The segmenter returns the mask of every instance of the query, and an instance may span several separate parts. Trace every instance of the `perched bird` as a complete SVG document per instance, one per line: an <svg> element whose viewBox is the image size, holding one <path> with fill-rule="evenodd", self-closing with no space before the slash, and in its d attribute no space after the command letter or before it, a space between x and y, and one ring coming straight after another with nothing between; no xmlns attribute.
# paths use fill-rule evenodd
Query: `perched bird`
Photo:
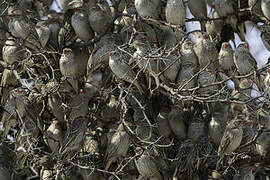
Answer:
<svg viewBox="0 0 270 180"><path fill-rule="evenodd" d="M64 104L64 100L58 93L52 92L54 93L48 93L47 106L48 111L53 114L54 117L59 121L64 121L64 115L65 113L63 108L61 106L63 102ZM43 94L47 94L45 93L52 91L56 89L58 85L56 82L48 82L42 89L41 93Z"/></svg>
<svg viewBox="0 0 270 180"><path fill-rule="evenodd" d="M145 42L145 44L143 39L135 39L137 40L133 41L132 46L137 49L136 50L133 55L133 57L139 68L140 69L144 72L147 70L147 71L152 73L154 74L158 74L160 71L160 67L159 69L160 64L160 60L157 58L152 57L157 53L157 46L154 44L153 46L151 43Z"/></svg>
<svg viewBox="0 0 270 180"><path fill-rule="evenodd" d="M54 153L58 153L63 141L63 135L62 128L60 126L58 121L53 121L46 131L45 132L45 138L47 139L47 143L50 148Z"/></svg>
<svg viewBox="0 0 270 180"><path fill-rule="evenodd" d="M143 17L150 17L156 19L158 19L160 15L161 11L161 0L135 0L135 7L139 15Z"/></svg>
<svg viewBox="0 0 270 180"><path fill-rule="evenodd" d="M215 93L215 92L218 88L218 85L210 85L212 84L216 82L217 82L217 75L214 71L210 71L207 70L203 71L199 74L198 80L197 78L197 83L201 86L208 86L206 87L202 87L198 89L200 90L198 90L201 95L207 95Z"/></svg>
<svg viewBox="0 0 270 180"><path fill-rule="evenodd" d="M89 22L87 13L86 13L82 7L75 7L74 10L75 13L72 15L71 20L71 24L76 33L79 38L80 39L86 42L90 40L94 37L94 34ZM74 3L70 2L73 4L68 4L72 6Z"/></svg>
<svg viewBox="0 0 270 180"><path fill-rule="evenodd" d="M212 114L211 121L210 120L208 128L209 136L213 142L217 145L219 145L223 136L223 135L225 131L226 125L226 121L224 121L222 120L223 116L222 114Z"/></svg>
<svg viewBox="0 0 270 180"><path fill-rule="evenodd" d="M196 68L198 64L198 58L195 53L193 47L194 47L194 43L189 39L186 39L181 46L180 50L181 58L181 62L182 66L189 65L187 66L191 66L195 68Z"/></svg>
<svg viewBox="0 0 270 180"><path fill-rule="evenodd" d="M259 15L263 16L263 13L261 8L261 4L262 0L248 0L248 4L250 9L251 7L251 11Z"/></svg>
<svg viewBox="0 0 270 180"><path fill-rule="evenodd" d="M119 78L127 82L134 84L141 94L143 91L138 81L135 73L131 68L125 61L129 56L126 54L120 52L112 51L111 53L110 51L109 66L114 74Z"/></svg>
<svg viewBox="0 0 270 180"><path fill-rule="evenodd" d="M236 68L234 62L234 52L231 46L228 42L223 42L220 50L218 59L219 61L219 65L224 72L227 74L225 75L231 76L233 75L233 71L237 69Z"/></svg>
<svg viewBox="0 0 270 180"><path fill-rule="evenodd" d="M59 0L60 5L63 13L64 13L71 7L67 5L73 0Z"/></svg>
<svg viewBox="0 0 270 180"><path fill-rule="evenodd" d="M224 21L222 20L216 20L212 21L207 21L205 27L206 25L206 31L209 35L213 37L217 37L221 34L224 23ZM217 12L213 9L213 10L209 12L208 17L212 19L219 18L220 18Z"/></svg>
<svg viewBox="0 0 270 180"><path fill-rule="evenodd" d="M160 64L161 64L160 71L163 72L163 75L165 79L165 81L170 81L168 82L174 83L175 82L181 68L181 59L179 55L179 53L177 50L173 52L164 53L164 57Z"/></svg>
<svg viewBox="0 0 270 180"><path fill-rule="evenodd" d="M106 32L107 30L110 26L111 17L97 5L94 5L89 12L88 20L89 20L90 25L94 32L95 32L100 35Z"/></svg>
<svg viewBox="0 0 270 180"><path fill-rule="evenodd" d="M118 127L116 131L112 136L108 142L108 143L105 155L106 163L105 170L109 170L109 169L112 164L112 163L117 162L117 159L122 156L126 156L129 147L130 141L129 136L125 130L123 124L121 123Z"/></svg>
<svg viewBox="0 0 270 180"><path fill-rule="evenodd" d="M73 152L76 153L76 151L79 151L82 145L83 141L85 137L85 134L87 127L88 122L86 121L88 120L83 117L78 117L72 121L65 134L62 146L61 147L59 150L59 153L63 155L69 154Z"/></svg>
<svg viewBox="0 0 270 180"><path fill-rule="evenodd" d="M100 41L96 43L96 47L89 58L87 68L87 75L89 76L90 74L101 66L108 66L109 64L109 55L111 51L115 51L116 47L118 46L120 41L118 37L110 33L107 33L107 34L102 37L101 37Z"/></svg>
<svg viewBox="0 0 270 180"><path fill-rule="evenodd" d="M252 55L249 50L249 46L247 42L243 42L239 44L235 51L234 58L234 62L238 71L241 74L239 75L244 75L248 74L257 70L257 63L255 59ZM257 77L260 75L257 75L256 80L255 78L255 83L259 89L260 90L262 90L260 82L260 77Z"/></svg>
<svg viewBox="0 0 270 180"><path fill-rule="evenodd" d="M172 29L167 26L160 25L157 29L156 27L155 30L160 29L160 36L159 33L156 33L157 38L158 40L162 46L165 46L169 48L174 47L177 43L177 33L172 30ZM150 39L151 41L151 38Z"/></svg>
<svg viewBox="0 0 270 180"><path fill-rule="evenodd" d="M5 104L4 107L4 112L1 121L2 122L4 127L5 127L4 135L7 135L11 127L12 127L18 124L17 119L19 114L20 117L24 117L26 116L25 107L26 96L22 89L21 88L17 88L10 91L8 99Z"/></svg>
<svg viewBox="0 0 270 180"><path fill-rule="evenodd" d="M255 166L247 165L249 164L245 164L239 167L239 173L236 173L233 178L233 180L255 180L255 176L253 172L255 170Z"/></svg>
<svg viewBox="0 0 270 180"><path fill-rule="evenodd" d="M51 180L49 179L53 178L54 174L53 175L53 170L47 169L46 170L43 166L40 171L40 176L41 180Z"/></svg>
<svg viewBox="0 0 270 180"><path fill-rule="evenodd" d="M214 0L214 4L215 10L216 10L220 17L227 17L226 20L227 23L231 25L234 31L234 32L238 33L239 36L242 41L246 40L245 39L245 25L244 23L240 23L239 20L237 12L238 12L238 2L234 0Z"/></svg>
<svg viewBox="0 0 270 180"><path fill-rule="evenodd" d="M134 17L137 11L136 12L135 4L131 2L130 3L126 3L125 7L123 11L123 13L130 14L133 17L126 16L123 16L120 22L120 24L122 24L128 27L128 26L132 26L130 25L134 24L133 18L131 18Z"/></svg>
<svg viewBox="0 0 270 180"><path fill-rule="evenodd" d="M207 18L207 6L205 0L198 0L200 1L194 0L189 0L188 2L188 6L190 11L195 18L200 21L201 26L201 30L205 32L206 31L205 22L204 20Z"/></svg>
<svg viewBox="0 0 270 180"><path fill-rule="evenodd" d="M264 80L264 92L267 92L268 96L270 95L270 69L268 69Z"/></svg>
<svg viewBox="0 0 270 180"><path fill-rule="evenodd" d="M39 41L42 47L43 47L44 49L47 44L49 40L51 33L51 29L50 31L49 25L47 21L40 21L36 24L35 29L36 30L39 40Z"/></svg>
<svg viewBox="0 0 270 180"><path fill-rule="evenodd" d="M111 95L110 98L109 98L107 103L102 106L101 111L101 117L102 121L108 122L118 120L120 119L120 112L118 104L119 103L114 95Z"/></svg>
<svg viewBox="0 0 270 180"><path fill-rule="evenodd" d="M180 26L184 26L185 25L186 9L186 8L183 1L181 0L168 0L167 3L165 11L166 19L166 21L170 23L171 24Z"/></svg>
<svg viewBox="0 0 270 180"><path fill-rule="evenodd" d="M195 34L197 38L197 42L194 46L194 50L198 58L198 60L200 67L201 68L205 67L208 63L212 63L207 67L213 70L218 62L218 54L217 50L214 45L212 41L207 33L196 32Z"/></svg>
<svg viewBox="0 0 270 180"><path fill-rule="evenodd" d="M174 106L168 115L168 120L170 127L172 131L177 137L181 138L185 138L187 134L187 130L186 126L184 122L184 114L180 107L176 107L178 106L175 107Z"/></svg>
<svg viewBox="0 0 270 180"><path fill-rule="evenodd" d="M270 20L270 1L268 0L261 0L261 9L265 17L269 20Z"/></svg>
<svg viewBox="0 0 270 180"><path fill-rule="evenodd" d="M78 64L75 60L73 51L69 48L65 48L64 50L63 48L63 52L61 56L60 61L59 60L61 74L65 77L63 78L67 78L67 80L72 86L76 93L78 93L79 89L78 81L77 78L77 74L79 70L78 68Z"/></svg>
<svg viewBox="0 0 270 180"><path fill-rule="evenodd" d="M2 104L5 104L9 97L9 95L10 91L14 89L20 85L19 82L14 74L12 70L6 69L5 68L2 74L0 85L0 89L1 101Z"/></svg>
<svg viewBox="0 0 270 180"><path fill-rule="evenodd" d="M61 21L62 21L60 14L59 14L55 11L54 10L50 10L48 16L47 14L48 21L47 19L48 25L48 26L50 30L51 33L50 34L49 43L56 49L58 49L59 46L58 41L58 36L60 36L59 34L61 23L62 25Z"/></svg>
<svg viewBox="0 0 270 180"><path fill-rule="evenodd" d="M234 120L233 121L229 123L226 127L225 131L220 143L218 150L218 156L220 157L218 163L217 162L217 167L219 166L220 162L223 158L225 154L228 154L233 152L240 146L242 139L243 135L243 131L242 126L240 123L240 121Z"/></svg>
<svg viewBox="0 0 270 180"><path fill-rule="evenodd" d="M158 125L158 130L160 134L161 135L165 137L169 137L172 133L172 131L169 124L168 119L169 110L166 108L162 109L161 109L156 120Z"/></svg>
<svg viewBox="0 0 270 180"><path fill-rule="evenodd" d="M263 43L267 50L270 51L270 26L265 24L260 26L259 27L260 32L261 30L261 34L260 36Z"/></svg>
<svg viewBox="0 0 270 180"><path fill-rule="evenodd" d="M72 120L77 118L78 117L85 117L87 115L88 109L88 103L90 99L87 95L85 91L82 89L80 89L79 94L74 95L76 96L71 97L70 102L69 101L68 105L70 108L71 109L69 114L68 119L72 121Z"/></svg>
<svg viewBox="0 0 270 180"><path fill-rule="evenodd" d="M1 167L2 166L4 166L0 164L0 177L1 180L10 180L11 179L11 175L8 169L4 167Z"/></svg>
<svg viewBox="0 0 270 180"><path fill-rule="evenodd" d="M202 136L206 136L207 135L206 132L206 126L204 122L205 121L195 119L195 120L192 121L189 126L188 129L187 137L196 141L197 140Z"/></svg>
<svg viewBox="0 0 270 180"><path fill-rule="evenodd" d="M141 176L147 178L161 180L163 180L163 177L160 171L160 165L158 159L156 159L155 154L149 150L145 150L143 153L143 151L140 147L136 147L135 152L138 157L139 155L139 158L134 160L138 171Z"/></svg>
<svg viewBox="0 0 270 180"><path fill-rule="evenodd" d="M257 68L257 63L255 59L251 54L249 51L249 46L247 42L243 42L239 44L235 51L234 58L234 62L236 66L238 71L241 75L245 75L256 70Z"/></svg>
<svg viewBox="0 0 270 180"><path fill-rule="evenodd" d="M38 35L36 31L35 30L35 25L29 20L25 14L25 12L20 9L15 9L8 13L9 21L8 26L9 30L14 37L24 39L22 40L26 40L25 43L26 46L36 51L38 51L43 48L42 47L38 39Z"/></svg>
<svg viewBox="0 0 270 180"><path fill-rule="evenodd" d="M17 63L22 61L23 60L27 57L26 51L21 48L18 44L15 38L11 37L9 37L5 42L5 44L2 49L2 57L4 61L5 62L9 65L13 65L12 64L17 62Z"/></svg>
<svg viewBox="0 0 270 180"><path fill-rule="evenodd" d="M262 156L265 157L268 153L270 149L270 132L262 132L264 133L260 134L256 141L256 145L255 143L257 153Z"/></svg>
<svg viewBox="0 0 270 180"><path fill-rule="evenodd" d="M196 85L196 78L192 77L195 75L196 71L196 66L188 65L189 64L185 65L182 65L182 67L179 73L177 78L177 82L179 89L190 89L195 87ZM187 92L183 92L184 95L189 93Z"/></svg>
<svg viewBox="0 0 270 180"><path fill-rule="evenodd" d="M251 98L251 93L253 82L250 80L246 78L241 78L241 80L239 86L239 90L234 90L232 93L232 97L241 101L245 101ZM238 114L247 113L247 108L246 104L232 103L230 104L231 108L232 116L237 116Z"/></svg>

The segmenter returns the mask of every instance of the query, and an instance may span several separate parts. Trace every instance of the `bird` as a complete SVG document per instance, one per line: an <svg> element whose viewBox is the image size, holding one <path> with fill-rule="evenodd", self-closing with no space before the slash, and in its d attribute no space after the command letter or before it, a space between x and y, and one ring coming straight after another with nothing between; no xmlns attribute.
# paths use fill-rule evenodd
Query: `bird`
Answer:
<svg viewBox="0 0 270 180"><path fill-rule="evenodd" d="M206 86L208 87L203 87L199 88L198 92L202 95L207 95L215 93L215 92L218 88L218 85L210 85L212 84L216 82L217 82L217 75L215 71L205 70L203 71L201 71L198 77L197 82L200 86Z"/></svg>
<svg viewBox="0 0 270 180"><path fill-rule="evenodd" d="M36 31L39 39L39 41L42 47L43 47L44 49L47 44L49 40L51 33L51 31L49 27L48 21L40 21L36 23L35 28Z"/></svg>
<svg viewBox="0 0 270 180"><path fill-rule="evenodd" d="M257 139L255 144L257 153L261 156L264 157L267 155L270 149L270 142L269 138L270 136L270 132L264 132L262 133L261 133Z"/></svg>
<svg viewBox="0 0 270 180"><path fill-rule="evenodd" d="M250 9L251 7L251 11L254 12L259 15L263 16L263 13L261 8L261 4L262 0L248 0L248 5Z"/></svg>
<svg viewBox="0 0 270 180"><path fill-rule="evenodd" d="M47 18L48 18L47 20L48 26L50 30L50 34L49 43L56 49L58 49L59 45L58 40L58 36L62 35L60 33L59 35L60 28L62 24L62 20L60 14L53 10L50 10L48 13ZM61 42L60 46L62 44Z"/></svg>
<svg viewBox="0 0 270 180"><path fill-rule="evenodd" d="M62 12L65 13L70 7L67 5L73 0L59 0L59 1L61 8Z"/></svg>
<svg viewBox="0 0 270 180"><path fill-rule="evenodd" d="M164 79L166 82L168 81L172 83L174 83L176 80L179 70L180 72L181 66L181 58L180 58L178 50L177 50L173 52L164 53L164 57L160 64L161 64L160 71L163 73Z"/></svg>
<svg viewBox="0 0 270 180"><path fill-rule="evenodd" d="M94 33L90 25L88 15L84 10L82 7L76 7L74 4L76 4L72 2L68 4L70 6L74 5L75 7L73 8L74 12L74 13L71 18L71 24L75 32L79 38L80 39L86 42L87 42L93 38L94 37Z"/></svg>
<svg viewBox="0 0 270 180"><path fill-rule="evenodd" d="M264 92L267 92L268 95L270 95L270 69L267 69L266 75L264 79L264 90L265 88Z"/></svg>
<svg viewBox="0 0 270 180"><path fill-rule="evenodd" d="M25 14L25 12L20 9L15 9L8 13L9 21L8 26L9 30L14 37L19 38L25 40L26 46L36 51L38 51L43 48L42 47L38 39L38 36L36 31L35 30L35 25L29 20Z"/></svg>
<svg viewBox="0 0 270 180"><path fill-rule="evenodd" d="M174 108L174 105L168 115L168 120L170 127L172 131L177 137L181 138L185 138L187 135L187 130L186 126L184 122L184 114L181 108L176 106Z"/></svg>
<svg viewBox="0 0 270 180"><path fill-rule="evenodd" d="M234 62L236 66L238 71L241 75L245 75L251 72L256 70L257 68L257 63L255 59L251 54L249 51L249 45L247 42L243 42L239 44L235 51L234 58Z"/></svg>
<svg viewBox="0 0 270 180"><path fill-rule="evenodd" d="M186 65L194 67L194 68L198 66L198 58L194 51L194 44L191 40L187 38L183 43L181 46L180 50L181 58L181 62L182 66L185 66Z"/></svg>
<svg viewBox="0 0 270 180"><path fill-rule="evenodd" d="M95 32L100 35L106 32L110 26L111 17L97 5L94 5L89 12L88 20L89 20L90 25L94 32Z"/></svg>
<svg viewBox="0 0 270 180"><path fill-rule="evenodd" d="M239 173L237 173L233 176L233 180L255 180L255 176L254 173L253 173L256 168L256 166L252 166L248 164L245 164L239 167Z"/></svg>
<svg viewBox="0 0 270 180"><path fill-rule="evenodd" d="M150 17L155 19L159 19L159 18L161 11L161 0L135 0L134 3L135 3L135 7L139 15L143 17Z"/></svg>
<svg viewBox="0 0 270 180"><path fill-rule="evenodd" d="M205 136L207 135L206 132L206 126L204 122L204 121L196 119L194 119L189 125L188 130L187 137L195 141L199 139L201 136Z"/></svg>
<svg viewBox="0 0 270 180"><path fill-rule="evenodd" d="M219 145L223 136L223 135L225 131L226 125L226 121L223 121L222 119L223 114L217 114L213 113L211 119L209 123L208 130L209 136L213 142L217 145Z"/></svg>
<svg viewBox="0 0 270 180"><path fill-rule="evenodd" d="M63 141L63 135L62 128L60 126L59 122L54 120L45 132L44 134L47 141L47 143L50 148L54 153L58 153Z"/></svg>
<svg viewBox="0 0 270 180"><path fill-rule="evenodd" d="M261 0L261 9L265 17L269 20L270 20L270 1L268 0Z"/></svg>
<svg viewBox="0 0 270 180"><path fill-rule="evenodd" d="M155 44L144 42L143 38L138 38L132 42L132 45L136 50L133 55L133 58L137 64L140 70L142 70L144 73L147 69L147 71L154 74L158 74L160 71L159 67L160 65L160 60L156 58L152 57L157 53L157 47Z"/></svg>
<svg viewBox="0 0 270 180"><path fill-rule="evenodd" d="M20 85L19 82L14 74L13 70L5 69L4 70L2 74L0 85L0 89L1 101L2 104L5 104L9 97L10 93L10 91L14 89Z"/></svg>
<svg viewBox="0 0 270 180"><path fill-rule="evenodd" d="M243 131L242 126L240 121L234 120L233 121L229 123L226 127L225 131L220 143L218 150L219 162L218 160L217 167L218 167L225 154L229 154L233 152L240 146L242 139L243 135Z"/></svg>
<svg viewBox="0 0 270 180"><path fill-rule="evenodd" d="M19 46L16 39L10 36L5 42L5 43L2 49L2 57L4 61L5 62L9 65L13 65L14 63L18 63L25 59L27 57L27 53L24 49Z"/></svg>
<svg viewBox="0 0 270 180"><path fill-rule="evenodd" d="M223 42L220 50L218 59L219 61L219 66L225 73L229 77L233 75L235 70L236 70L236 67L234 63L234 52L231 46L228 42Z"/></svg>
<svg viewBox="0 0 270 180"><path fill-rule="evenodd" d="M90 99L87 95L85 91L82 89L80 89L79 94L77 94L70 98L70 102L68 104L69 109L70 107L70 112L67 119L72 120L78 117L85 117L87 115L88 109L88 104Z"/></svg>
<svg viewBox="0 0 270 180"><path fill-rule="evenodd" d="M201 1L193 0L189 0L188 3L188 7L191 13L196 19L200 21L201 26L201 30L205 32L206 30L205 24L205 20L207 17L207 5L205 1L206 0L199 0Z"/></svg>
<svg viewBox="0 0 270 180"><path fill-rule="evenodd" d="M196 85L196 78L192 77L195 75L196 71L196 66L192 65L194 66L190 65L186 64L187 65L182 65L182 67L178 75L177 79L177 83L180 88L185 89L190 89L195 87ZM184 93L182 94L187 94L185 93Z"/></svg>
<svg viewBox="0 0 270 180"><path fill-rule="evenodd" d="M163 136L164 137L169 137L172 133L172 131L169 124L168 119L169 110L168 108L164 108L160 110L160 112L157 117L156 122L157 120L159 134Z"/></svg>
<svg viewBox="0 0 270 180"><path fill-rule="evenodd" d="M255 136L256 132L255 132L256 130L254 126L254 124L257 122L253 121L249 121L251 120L247 118L245 119L243 118L242 126L243 132L243 136L242 138L241 145L243 145L252 141L253 141L253 140ZM252 144L243 148L241 148L240 152L245 152L256 153L256 149L255 144Z"/></svg>
<svg viewBox="0 0 270 180"><path fill-rule="evenodd" d="M109 55L111 51L115 51L116 50L116 46L120 45L120 41L121 42L119 38L110 33L107 33L107 34L102 37L101 37L100 41L96 43L96 47L93 51L88 60L87 69L87 74L88 76L94 71L100 67L107 66L109 65Z"/></svg>
<svg viewBox="0 0 270 180"><path fill-rule="evenodd" d="M122 18L120 21L120 24L122 24L128 27L132 25L133 24L134 24L133 18L131 18L134 17L137 11L136 12L135 4L131 2L130 3L126 3L125 7L124 8L123 13L130 14L133 17L124 16Z"/></svg>
<svg viewBox="0 0 270 180"><path fill-rule="evenodd" d="M224 21L222 20L216 20L212 21L207 21L205 27L206 25L206 31L209 35L213 37L217 37L221 34L224 23ZM212 19L219 18L220 18L216 10L212 9L213 10L209 12L208 17Z"/></svg>
<svg viewBox="0 0 270 180"><path fill-rule="evenodd" d="M76 93L78 93L79 89L78 81L77 78L77 74L79 70L78 68L78 64L75 59L73 51L69 48L64 48L61 57L59 61L61 74L65 77L63 78L67 78L67 80L72 86Z"/></svg>
<svg viewBox="0 0 270 180"><path fill-rule="evenodd" d="M259 29L261 32L260 36L263 43L267 50L270 51L270 26L265 24L260 26L259 25Z"/></svg>
<svg viewBox="0 0 270 180"><path fill-rule="evenodd" d="M200 68L204 68L208 63L212 63L207 67L210 69L215 69L215 67L218 62L218 54L217 50L214 45L210 37L207 33L195 32L195 36L197 37L197 41L195 45L194 46L194 50L198 58L198 60Z"/></svg>
<svg viewBox="0 0 270 180"><path fill-rule="evenodd" d="M108 142L107 147L105 154L106 165L105 166L105 170L109 170L110 166L111 168L112 163L117 162L117 159L122 156L126 156L130 143L130 139L128 134L127 133L124 128L124 126L121 122L118 127L116 131L112 136Z"/></svg>
<svg viewBox="0 0 270 180"><path fill-rule="evenodd" d="M237 1L231 0L215 0L214 3L214 7L220 17L226 17L226 22L231 25L234 31L234 32L238 33L239 38L243 41L245 40L245 24L240 22L238 16L238 5Z"/></svg>
<svg viewBox="0 0 270 180"><path fill-rule="evenodd" d="M257 63L255 59L252 55L249 50L249 44L246 42L241 42L235 50L234 58L234 62L236 66L237 70L240 74L240 75L244 75L248 74L257 70ZM262 89L259 75L257 73L257 77L255 79L255 83L261 92L262 90Z"/></svg>
<svg viewBox="0 0 270 180"><path fill-rule="evenodd" d="M62 145L59 150L59 155L60 153L63 157L64 156L71 153L75 153L79 151L82 146L83 141L85 137L85 133L87 128L88 122L88 121L86 118L82 117L78 117L73 120L65 133L64 138Z"/></svg>
<svg viewBox="0 0 270 180"><path fill-rule="evenodd" d="M136 147L135 150L136 155L140 157L139 158L135 160L136 167L140 175L143 177L152 179L163 180L163 177L160 171L160 167L158 159L155 157L153 152L150 151L152 150L145 150L143 153L143 149L139 147Z"/></svg>
<svg viewBox="0 0 270 180"><path fill-rule="evenodd" d="M180 26L184 26L185 25L186 9L186 8L183 1L181 0L168 0L166 6L165 13L166 17L166 21L170 23L171 24Z"/></svg>
<svg viewBox="0 0 270 180"><path fill-rule="evenodd" d="M120 52L115 51L111 51L109 55L109 66L112 71L118 78L130 83L134 84L141 94L142 92L143 94L143 90L140 85L136 75L134 71L131 68L125 61L128 57L128 55Z"/></svg>

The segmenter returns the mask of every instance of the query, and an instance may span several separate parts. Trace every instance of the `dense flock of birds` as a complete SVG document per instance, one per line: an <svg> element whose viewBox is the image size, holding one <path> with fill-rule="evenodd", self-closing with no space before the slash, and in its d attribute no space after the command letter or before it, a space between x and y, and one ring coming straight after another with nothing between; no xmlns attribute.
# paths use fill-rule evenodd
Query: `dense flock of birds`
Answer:
<svg viewBox="0 0 270 180"><path fill-rule="evenodd" d="M206 179L265 180L270 178L269 152L270 148L270 67L268 63L259 69L256 60L249 51L249 45L245 40L245 21L250 20L261 32L261 38L266 48L270 51L270 0L264 0L103 0L58 0L61 12L51 11L52 0L2 0L0 4L0 64L1 82L0 86L1 102L0 180L16 179L69 180L93 180L118 179L129 180L140 179L161 180L182 179L193 180ZM186 33L185 22L199 21L201 29ZM238 34L242 42L236 47L234 41L234 33ZM186 19L187 7L195 18ZM228 82L234 82L233 90L227 86ZM196 36L196 42L191 41L189 34ZM257 91L258 96L253 97L251 91ZM207 5L211 10L207 14Z"/></svg>

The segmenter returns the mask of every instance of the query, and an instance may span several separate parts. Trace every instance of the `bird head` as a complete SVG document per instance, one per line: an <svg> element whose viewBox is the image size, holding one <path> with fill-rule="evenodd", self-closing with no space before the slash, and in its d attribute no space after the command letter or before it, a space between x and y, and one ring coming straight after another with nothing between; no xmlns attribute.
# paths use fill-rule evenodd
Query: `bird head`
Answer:
<svg viewBox="0 0 270 180"><path fill-rule="evenodd" d="M223 44L222 42L222 49L224 49L224 50L228 48L229 48L230 44L228 42L224 42Z"/></svg>
<svg viewBox="0 0 270 180"><path fill-rule="evenodd" d="M109 53L110 58L111 57L114 56L115 52L116 51L112 51L110 52Z"/></svg>
<svg viewBox="0 0 270 180"><path fill-rule="evenodd" d="M210 36L206 33L204 33L203 36L204 39L208 39L209 37Z"/></svg>
<svg viewBox="0 0 270 180"><path fill-rule="evenodd" d="M239 44L237 48L238 49L244 50L245 51L249 51L249 46L247 42L243 42Z"/></svg>
<svg viewBox="0 0 270 180"><path fill-rule="evenodd" d="M73 51L69 48L64 48L63 51L63 55L67 57L72 57L73 59L74 56Z"/></svg>

